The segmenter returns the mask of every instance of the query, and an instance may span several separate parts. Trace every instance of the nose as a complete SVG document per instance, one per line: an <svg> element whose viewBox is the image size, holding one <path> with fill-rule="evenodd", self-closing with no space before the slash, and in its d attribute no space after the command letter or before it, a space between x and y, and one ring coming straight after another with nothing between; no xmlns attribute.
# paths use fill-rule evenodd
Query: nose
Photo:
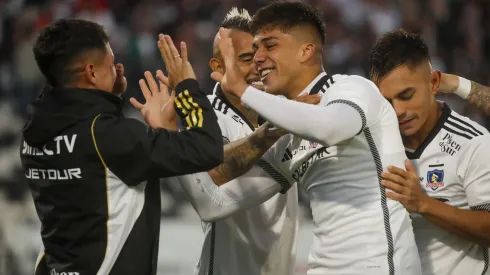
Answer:
<svg viewBox="0 0 490 275"><path fill-rule="evenodd" d="M404 117L406 114L406 109L403 103L400 102L396 100L393 100L392 103L392 105L394 109L396 114L399 119Z"/></svg>
<svg viewBox="0 0 490 275"><path fill-rule="evenodd" d="M260 48L255 52L254 59L253 59L255 64L259 65L265 62L267 56L264 50Z"/></svg>

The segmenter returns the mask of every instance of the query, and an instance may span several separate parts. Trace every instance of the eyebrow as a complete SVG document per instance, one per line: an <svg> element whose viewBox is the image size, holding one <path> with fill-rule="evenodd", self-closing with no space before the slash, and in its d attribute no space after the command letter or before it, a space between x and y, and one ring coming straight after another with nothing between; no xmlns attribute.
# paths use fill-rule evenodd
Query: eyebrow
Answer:
<svg viewBox="0 0 490 275"><path fill-rule="evenodd" d="M266 43L272 40L276 40L279 38L275 37L268 37L261 39L260 43ZM259 48L258 47L256 43L257 42L253 42L252 48L253 47L255 49Z"/></svg>
<svg viewBox="0 0 490 275"><path fill-rule="evenodd" d="M397 92L397 97L402 94L405 93L409 92L415 88L412 87L408 87L404 89L398 93Z"/></svg>
<svg viewBox="0 0 490 275"><path fill-rule="evenodd" d="M238 58L241 59L249 57L253 57L254 55L254 53L250 52L247 52L239 54Z"/></svg>

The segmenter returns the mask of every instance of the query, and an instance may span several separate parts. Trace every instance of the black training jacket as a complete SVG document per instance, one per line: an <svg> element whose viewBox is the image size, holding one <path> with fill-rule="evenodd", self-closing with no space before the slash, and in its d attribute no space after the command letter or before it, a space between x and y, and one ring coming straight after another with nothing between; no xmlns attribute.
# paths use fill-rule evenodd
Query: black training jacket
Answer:
<svg viewBox="0 0 490 275"><path fill-rule="evenodd" d="M41 233L43 245L34 275L156 275L160 228L160 191L158 178L207 171L220 164L223 159L223 142L216 116L206 96L200 89L197 81L189 79L180 83L176 88L175 109L188 130L177 132L162 130L148 134L147 127L137 120L123 117L121 111L122 99L107 92L97 90L70 88L45 90L41 96L28 107L29 116L24 131L20 150L22 163L42 226Z"/></svg>

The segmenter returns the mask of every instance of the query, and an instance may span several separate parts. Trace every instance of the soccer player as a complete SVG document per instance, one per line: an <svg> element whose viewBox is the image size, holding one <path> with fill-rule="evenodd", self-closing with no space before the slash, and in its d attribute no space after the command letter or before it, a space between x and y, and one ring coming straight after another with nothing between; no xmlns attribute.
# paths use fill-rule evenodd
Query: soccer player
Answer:
<svg viewBox="0 0 490 275"><path fill-rule="evenodd" d="M453 93L468 101L476 106L483 111L488 115L490 115L490 87L485 86L478 83L456 75L441 73L441 81L440 85L439 92L448 94Z"/></svg>
<svg viewBox="0 0 490 275"><path fill-rule="evenodd" d="M178 181L186 192L194 208L204 222L203 227L205 236L200 259L195 271L197 275L215 274L257 275L276 274L293 275L296 263L296 244L298 229L298 194L297 185L292 185L283 177L264 162L259 162L259 166L254 167L244 175L219 187L215 185L211 177L220 171L221 167L216 168L208 173L202 173L178 177L173 179ZM240 99L232 95L223 93L219 84L217 83L212 94L208 98L216 112L225 143L238 140L254 132L258 126L258 116L254 111L247 109L240 103ZM252 48L253 37L248 26L251 17L247 11L233 8L227 14L221 26L230 30L230 35L234 43L235 57L242 78L249 84L259 89L263 89L261 80L253 63L254 52ZM225 69L223 58L216 43L213 44L213 57L210 61L211 70L223 73ZM320 98L315 96L301 99L318 104ZM271 146L282 135L278 135L266 148Z"/></svg>
<svg viewBox="0 0 490 275"><path fill-rule="evenodd" d="M406 167L407 171L397 168L389 168L390 173L384 174L383 185L391 191L386 195L391 199L401 202L412 215L414 231L424 275L434 274L441 275L481 275L490 274L488 251L490 240L490 135L485 128L473 121L451 110L445 103L437 101L435 97L440 85L441 73L432 69L427 45L420 36L400 30L384 34L372 48L370 57L372 63L371 76L383 95L392 105L397 115L407 155L411 161L407 160Z"/></svg>
<svg viewBox="0 0 490 275"><path fill-rule="evenodd" d="M225 58L226 72L222 74L215 72L211 76L220 83L223 90L240 98L243 104L256 111L268 121L292 134L281 138L263 157L291 181L296 181L307 190L313 215L314 231L313 246L310 253L308 274L420 274L420 264L409 215L401 203L386 199L385 188L380 184L382 171L391 165L403 167L406 156L398 128L398 121L392 108L372 82L359 76L329 75L324 72L322 64L322 47L325 41L325 27L320 13L310 6L297 2L276 2L259 9L252 19L251 25L254 35L255 62L267 91L266 94L247 84L240 76L234 59L233 44L226 31L222 29L218 41L221 53ZM309 105L273 96L280 94L290 99L305 94L322 94L320 106ZM242 162L221 172L221 181L226 182L228 178L246 169L246 164ZM247 153L236 154L244 159Z"/></svg>
<svg viewBox="0 0 490 275"><path fill-rule="evenodd" d="M117 73L108 37L102 26L92 22L74 19L62 19L44 28L37 39L33 49L37 63L51 88L47 88L29 108L29 117L23 130L21 160L42 227L41 232L43 247L36 264L35 275L87 274L110 275L156 274L160 220L160 193L157 178L206 171L220 164L223 159L223 144L215 113L205 94L200 90L192 70L185 66L177 66L169 77L176 85L176 108L188 131L172 132L160 129L165 118L161 114L166 111L162 96L158 94L145 94L147 101L144 105L138 105L155 131L149 136L145 125L136 120L123 117L121 112L123 100L117 95L123 92L125 82L121 72ZM187 54L182 50L182 59L186 62ZM120 89L114 91L116 79Z"/></svg>

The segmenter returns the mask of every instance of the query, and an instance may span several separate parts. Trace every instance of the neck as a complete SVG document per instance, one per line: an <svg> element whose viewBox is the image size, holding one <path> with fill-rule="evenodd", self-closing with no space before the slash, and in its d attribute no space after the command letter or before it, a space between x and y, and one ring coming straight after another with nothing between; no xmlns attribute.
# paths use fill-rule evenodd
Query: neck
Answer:
<svg viewBox="0 0 490 275"><path fill-rule="evenodd" d="M420 147L420 146L425 140L428 136L433 128L435 127L442 113L442 105L436 101L434 107L431 111L426 121L418 131L414 135L408 136L403 137L403 141L406 148L413 150L415 150Z"/></svg>
<svg viewBox="0 0 490 275"><path fill-rule="evenodd" d="M323 66L319 66L303 72L300 77L296 78L298 80L292 85L290 85L291 89L285 96L289 99L293 99L297 97L320 73L324 72Z"/></svg>
<svg viewBox="0 0 490 275"><path fill-rule="evenodd" d="M256 129L258 126L258 114L252 110L247 108L241 104L241 100L237 97L233 95L227 93L223 93L227 100L232 104L234 108L238 109L252 124Z"/></svg>

